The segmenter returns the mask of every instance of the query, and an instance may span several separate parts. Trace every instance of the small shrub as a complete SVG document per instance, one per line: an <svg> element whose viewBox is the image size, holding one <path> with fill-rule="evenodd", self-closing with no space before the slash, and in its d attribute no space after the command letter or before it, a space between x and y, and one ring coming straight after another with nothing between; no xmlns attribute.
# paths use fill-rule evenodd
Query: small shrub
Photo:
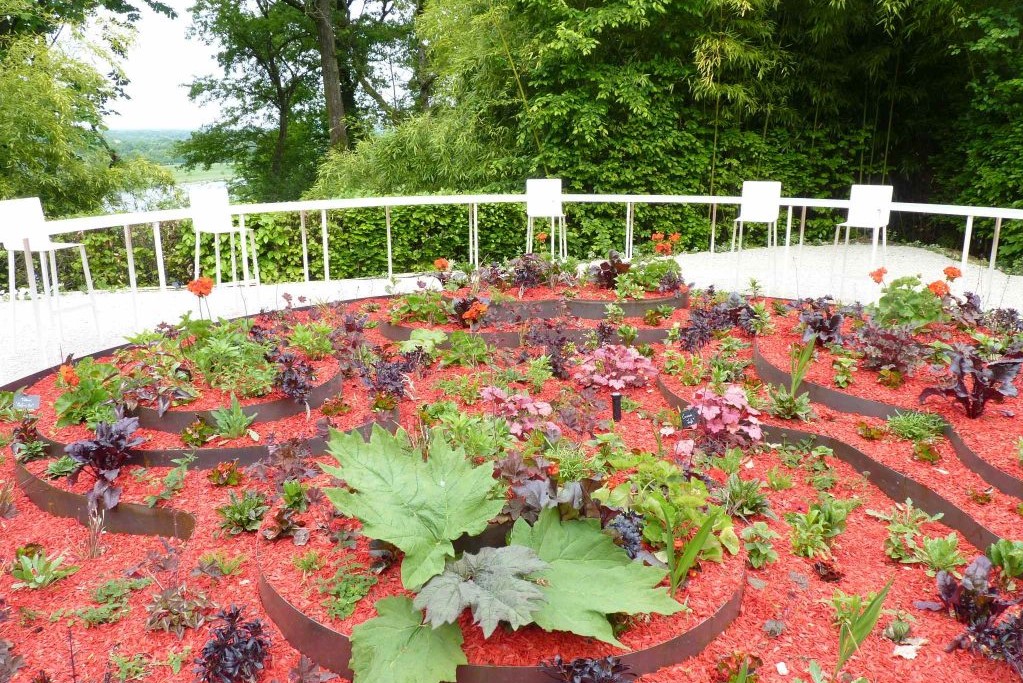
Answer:
<svg viewBox="0 0 1023 683"><path fill-rule="evenodd" d="M217 513L222 519L220 528L233 536L246 532L254 532L258 530L266 513L270 508L262 494L251 490L246 490L242 498L239 498L231 491L229 504L217 509Z"/></svg>
<svg viewBox="0 0 1023 683"><path fill-rule="evenodd" d="M230 408L221 407L211 412L215 421L217 433L222 437L228 439L234 439L248 435L256 440L259 436L249 430L257 415L248 415L243 412L236 395L232 394Z"/></svg>
<svg viewBox="0 0 1023 683"><path fill-rule="evenodd" d="M773 563L778 559L777 553L773 548L771 541L779 536L763 522L756 522L743 530L741 535L747 554L748 561L751 567L758 569L768 564Z"/></svg>

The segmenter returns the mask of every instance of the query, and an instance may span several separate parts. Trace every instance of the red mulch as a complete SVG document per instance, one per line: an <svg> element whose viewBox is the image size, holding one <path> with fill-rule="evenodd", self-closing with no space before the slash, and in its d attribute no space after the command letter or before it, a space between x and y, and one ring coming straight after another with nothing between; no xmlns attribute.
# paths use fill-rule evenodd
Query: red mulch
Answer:
<svg viewBox="0 0 1023 683"><path fill-rule="evenodd" d="M864 504L850 514L848 528L834 543L835 562L846 576L833 585L818 579L809 560L791 555L784 513L804 509L817 495L801 471L785 469L776 453L766 452L747 459L741 476L763 478L774 466L793 476L795 488L768 492L777 519L766 523L781 536L773 542L780 561L749 574L765 584L747 585L740 618L696 658L637 679L645 683L707 682L718 658L738 650L761 656L766 664L758 673L763 683L805 678L808 659L818 659L828 671L837 657L837 633L828 601L836 588L857 594L879 589L890 576L896 579L885 607L905 610L916 618L914 633L929 640L913 661L892 657L893 644L879 636L891 617L886 615L846 669L875 683L924 683L938 670L951 683L995 683L1013 679L1009 667L966 652L945 653L942 648L962 630L949 616L914 610L912 601L934 597L934 580L918 565L896 565L884 555L885 524L865 514L868 509L889 510L893 503L843 462L832 461L839 481L832 493L840 498L858 497ZM202 472L189 472L184 489L167 504L197 515L195 534L180 550L180 572L154 575L163 586L181 579L222 605L246 605L247 616L265 618L256 592L257 558L275 587L304 611L343 633L373 615L372 602L378 597L402 592L397 567L388 568L352 617L340 622L328 619L314 578L331 576L338 562L369 562L364 537L350 550L335 550L323 534L315 531L308 547L296 548L287 540L269 544L253 534L222 538L216 508L227 502L231 489L212 488ZM17 517L0 521L0 562L8 566L16 547L37 540L50 552L62 552L83 569L73 576L42 591L11 591L11 573L0 573L0 595L12 609L10 621L0 622L0 638L11 639L28 662L27 672L45 669L59 682L71 681L66 621L49 622L53 611L89 606L91 590L162 548L158 539L110 534L104 536L105 553L96 560L80 559L87 531L80 525L45 514L16 489ZM959 463L946 442L938 446L943 460L933 466L911 460L909 443L887 438L877 442L861 439L854 429L858 419L816 405L820 418L812 424L794 426L840 438L948 497L995 532L1015 539L1019 534L1018 500L997 493L992 504L979 505L967 493L987 486ZM72 629L78 680L99 679L110 651L166 659L168 650L189 646L194 658L208 637L208 626L187 633L180 643L173 635L145 631L146 606L158 588L156 584L131 596L131 613L116 625ZM464 617L465 649L471 663L532 663L559 653L567 657L613 654L616 649L569 634L549 634L530 626L510 635L499 629L489 640ZM693 612L638 621L621 638L629 647L641 647L682 632L713 612L735 588L743 567L741 555L722 564L705 563L682 596ZM927 406L956 424L964 438L992 462L1001 463L993 452L1020 437L1019 424L992 411L974 422L956 415L958 407L933 398ZM628 411L618 429L631 448L656 450L654 427L648 417L667 405L654 388L625 392L643 405L644 417ZM438 379L486 370L450 368L413 379L412 397L400 405L401 422L415 429L419 404L447 397L434 387ZM927 378L910 378L905 388L893 393L875 384L872 374L861 370L848 391L911 408ZM217 581L188 575L202 554L215 551L248 556L240 574ZM129 468L119 479L126 501L137 501L157 491L167 468ZM367 396L358 381L348 380L342 392L352 411L333 420L338 428L350 428L372 417ZM273 660L261 680L283 681L299 656L270 624ZM40 428L66 442L89 434L81 427L53 431L51 402L57 395L51 377L32 388L43 395ZM320 414L314 410L310 419L303 415L256 427L263 438L272 433L281 437L310 435ZM764 354L787 368L787 346L795 338L780 319L778 335L760 340ZM314 548L320 549L331 564L304 581L292 564L292 558ZM165 666L153 666L150 680L192 681L189 665L176 676ZM822 351L809 379L830 386L830 361ZM323 502L299 517L312 526L329 519L329 503ZM177 436L146 432L149 447L179 446ZM766 619L782 619L786 628L779 638L770 638L762 628ZM551 401L568 382L551 381L537 398ZM253 488L273 496L272 484L247 477L240 488ZM663 374L672 391L688 396L694 390ZM0 479L12 479L10 451L5 448ZM924 529L929 536L947 535L950 529L937 522ZM394 348L374 330L366 331L369 342ZM960 538L960 549L968 558L979 552ZM774 671L776 662L785 662L791 672L784 678ZM551 293L532 290L525 297L550 298ZM92 484L85 475L75 490L86 491ZM464 409L481 413L489 408L482 402ZM332 523L356 530L357 522L340 520ZM806 577L806 589L792 580L793 573ZM666 450L685 434L666 437ZM312 484L329 485L321 473ZM37 473L46 467L41 463L30 466Z"/></svg>

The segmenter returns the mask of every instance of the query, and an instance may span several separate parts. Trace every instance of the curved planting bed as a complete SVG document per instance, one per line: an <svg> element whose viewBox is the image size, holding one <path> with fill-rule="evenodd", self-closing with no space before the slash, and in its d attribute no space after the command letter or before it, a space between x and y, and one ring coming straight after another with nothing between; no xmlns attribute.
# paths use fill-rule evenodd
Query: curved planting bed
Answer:
<svg viewBox="0 0 1023 683"><path fill-rule="evenodd" d="M0 470L0 676L26 662L19 675L43 671L54 679L195 680L320 681L317 665L360 683L539 683L546 680L735 681L754 673L761 680L866 680L875 683L927 680L938 668L951 683L995 683L1016 675L1017 583L1023 573L1023 543L1017 543L1022 491L978 433L998 429L997 444L1017 436L1013 333L962 324L963 305L918 291L922 309L942 312L906 338L936 354L928 366L955 368L963 357L992 370L988 398L1002 398L972 423L927 389L952 370L903 377L903 392L873 389L875 355L899 321L881 323L887 310L844 311L827 302L782 302L688 291L671 261L624 263L614 256L590 268L586 283L537 256L471 273L437 272L444 290L265 313L240 321L183 321L138 335L129 344L14 382L24 395L0 393L0 436L8 443ZM939 417L906 413L922 393ZM1008 608L979 623L977 604ZM829 389L827 373L840 371L844 388ZM837 626L858 620L854 640ZM975 624L966 632L955 613Z"/></svg>

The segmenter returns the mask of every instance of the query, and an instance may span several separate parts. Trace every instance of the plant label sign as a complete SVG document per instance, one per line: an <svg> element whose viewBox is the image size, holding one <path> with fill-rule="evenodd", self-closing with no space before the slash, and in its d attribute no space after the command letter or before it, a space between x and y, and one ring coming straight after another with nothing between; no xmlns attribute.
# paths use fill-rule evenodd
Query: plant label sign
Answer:
<svg viewBox="0 0 1023 683"><path fill-rule="evenodd" d="M698 419L698 412L696 408L691 407L681 411L681 423L683 428L693 428L696 426Z"/></svg>
<svg viewBox="0 0 1023 683"><path fill-rule="evenodd" d="M35 395L18 394L14 397L13 404L13 408L21 410L37 410L40 406L40 395Z"/></svg>

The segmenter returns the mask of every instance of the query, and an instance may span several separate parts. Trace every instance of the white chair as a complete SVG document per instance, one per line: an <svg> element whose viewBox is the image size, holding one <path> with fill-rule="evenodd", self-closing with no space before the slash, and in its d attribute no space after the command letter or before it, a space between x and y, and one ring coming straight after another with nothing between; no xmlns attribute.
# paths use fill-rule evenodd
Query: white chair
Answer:
<svg viewBox="0 0 1023 683"><path fill-rule="evenodd" d="M216 284L220 285L222 280L221 265L220 237L227 233L230 238L230 248L232 281L237 284L237 262L235 248L235 234L239 237L243 270L243 280L248 284L250 277L248 256L251 249L252 266L256 284L259 284L259 269L255 238L253 234L248 242L249 233L245 230L244 221L240 219L238 226L234 225L230 211L230 202L226 186L221 185L203 185L190 188L189 195L195 239L194 278L201 277L200 257L200 238L203 233L213 235L216 266L215 265Z"/></svg>
<svg viewBox="0 0 1023 683"><path fill-rule="evenodd" d="M8 287L10 293L13 317L16 287L15 270L15 253L21 251L24 255L29 289L34 299L37 294L33 254L39 253L43 288L42 293L49 300L52 296L57 302L58 324L60 320L59 281L55 255L57 251L77 248L81 258L84 279L95 319L96 311L92 278L84 245L77 243L63 243L53 242L47 228L39 197L0 201L0 239L8 257Z"/></svg>
<svg viewBox="0 0 1023 683"><path fill-rule="evenodd" d="M889 185L852 185L850 195L850 202L846 221L836 226L834 246L837 250L841 228L846 228L845 243L847 252L849 244L851 228L872 230L872 248L870 264L871 269L875 266L879 235L882 241L883 252L886 256L887 240L887 226L889 222L893 191L893 187ZM843 275L845 260L843 257Z"/></svg>
<svg viewBox="0 0 1023 683"><path fill-rule="evenodd" d="M768 228L767 247L777 246L777 222L780 209L781 189L781 183L776 181L743 181L739 216L733 222L731 245L731 251L736 251L736 236L738 232L738 250L742 251L743 235L743 228L746 223L766 223Z"/></svg>
<svg viewBox="0 0 1023 683"><path fill-rule="evenodd" d="M562 181L558 179L526 179L526 200L527 226L526 253L532 253L534 238L534 222L536 218L550 219L550 235L551 257L555 257L555 249L560 236L560 245L558 249L558 255L562 258L567 258L567 244L562 201Z"/></svg>

